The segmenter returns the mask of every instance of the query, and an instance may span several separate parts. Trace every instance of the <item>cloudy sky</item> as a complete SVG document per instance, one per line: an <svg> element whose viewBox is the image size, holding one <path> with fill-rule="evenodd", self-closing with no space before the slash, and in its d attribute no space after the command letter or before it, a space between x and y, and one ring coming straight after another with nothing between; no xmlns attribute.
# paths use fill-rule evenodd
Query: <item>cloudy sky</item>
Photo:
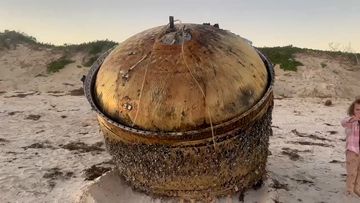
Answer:
<svg viewBox="0 0 360 203"><path fill-rule="evenodd" d="M360 52L360 0L267 0L258 1L254 0L176 0L133 0L129 1L111 0L0 0L0 33L7 29L23 32L36 37L38 41L60 45L66 43L78 43L104 39L108 39L120 42L134 34L149 28L168 23L168 16L171 15L185 23L201 23L206 22L219 23L221 28L226 29L250 40L257 46L281 46L290 44L301 47L329 50L329 43L333 43L340 50L345 49Z"/></svg>

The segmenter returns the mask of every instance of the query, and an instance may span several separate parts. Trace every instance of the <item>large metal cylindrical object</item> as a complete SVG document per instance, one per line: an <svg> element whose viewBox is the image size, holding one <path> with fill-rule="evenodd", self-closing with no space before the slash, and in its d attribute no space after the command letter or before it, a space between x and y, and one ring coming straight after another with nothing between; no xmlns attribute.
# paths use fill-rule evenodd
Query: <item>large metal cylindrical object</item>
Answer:
<svg viewBox="0 0 360 203"><path fill-rule="evenodd" d="M252 186L264 177L268 150L268 140L271 133L271 116L273 104L273 89L274 76L272 64L246 40L230 32L208 25L186 24L178 24L173 27L163 26L150 29L131 37L103 56L93 65L84 83L86 96L98 115L98 119L109 153L113 156L120 174L132 187L150 194L162 196L179 196L184 198L203 199L208 197L223 196Z"/></svg>

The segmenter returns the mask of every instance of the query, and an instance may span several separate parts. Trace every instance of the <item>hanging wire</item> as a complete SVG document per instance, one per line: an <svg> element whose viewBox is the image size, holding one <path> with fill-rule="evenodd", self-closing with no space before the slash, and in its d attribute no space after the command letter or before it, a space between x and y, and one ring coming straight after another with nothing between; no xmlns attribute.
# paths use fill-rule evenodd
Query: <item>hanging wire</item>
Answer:
<svg viewBox="0 0 360 203"><path fill-rule="evenodd" d="M152 48L149 53L145 55L142 59L133 66L132 67L136 66L136 65L142 61L149 55L149 61L146 66L144 75L142 83L138 100L139 101L138 103L138 107L137 107L134 119L132 123L132 126L133 128L136 122L141 105L141 100L144 88L145 83L148 70L148 67L151 62L152 55L153 53L154 46L153 44Z"/></svg>
<svg viewBox="0 0 360 203"><path fill-rule="evenodd" d="M134 119L132 123L132 127L134 127L136 123L138 115L141 105L141 101L145 84L149 65L151 63L151 59L152 57L155 44L155 41L152 47L152 48L148 54L147 54L141 59L130 68L132 68L136 66L142 61L149 55L149 61L146 65L145 71L142 83L138 100L138 107L137 107ZM170 25L170 23L169 23L161 29L156 39L155 40L160 36L164 34L167 29Z"/></svg>
<svg viewBox="0 0 360 203"><path fill-rule="evenodd" d="M189 66L186 60L184 52L184 38L185 34L184 30L185 26L183 26L182 29L182 34L181 51L181 55L185 65L189 72L191 76L197 85L205 101L206 101L206 96L204 91L197 79L196 79ZM212 138L214 149L216 149L216 145L215 138L214 130L212 120L212 116L209 110L208 106L205 105L206 111L208 115L211 129L212 137ZM181 25L181 21L179 19L180 23Z"/></svg>
<svg viewBox="0 0 360 203"><path fill-rule="evenodd" d="M205 101L206 101L206 96L204 91L197 79L196 79L187 62L185 57L184 50L184 45L185 39L184 41L185 31L185 26L182 26L181 31L182 31L181 50L181 54L180 54L184 63L192 78L194 80L198 87ZM132 125L133 126L135 125L141 105L141 101L145 84L149 65L151 62L151 60L155 44L155 42L150 52L149 61L147 65L146 66L144 75L142 83L138 101L138 106ZM210 124L212 136L212 140L214 148L215 150L216 148L215 135L212 120L212 116L207 106L205 106L206 112L208 116ZM160 36L165 33L167 29L170 25L170 23L168 23L160 32L158 36ZM135 67L146 58L147 58L148 54L147 54L136 63L131 68ZM181 21L182 20L177 19L173 21L175 22L179 22L180 26L183 25Z"/></svg>

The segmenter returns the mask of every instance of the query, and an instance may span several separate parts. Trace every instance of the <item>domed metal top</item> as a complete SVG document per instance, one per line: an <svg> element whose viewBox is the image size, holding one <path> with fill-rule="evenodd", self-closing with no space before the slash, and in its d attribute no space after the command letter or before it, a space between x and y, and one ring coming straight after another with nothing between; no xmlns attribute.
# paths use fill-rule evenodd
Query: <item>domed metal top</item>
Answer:
<svg viewBox="0 0 360 203"><path fill-rule="evenodd" d="M256 50L244 39L230 32L208 25L186 24L178 24L173 27L163 26L150 29L135 35L122 43L117 47L106 57L97 74L94 89L94 96L101 111L112 119L124 125L150 131L179 132L204 128L227 121L238 116L256 104L262 97L268 86L268 70Z"/></svg>

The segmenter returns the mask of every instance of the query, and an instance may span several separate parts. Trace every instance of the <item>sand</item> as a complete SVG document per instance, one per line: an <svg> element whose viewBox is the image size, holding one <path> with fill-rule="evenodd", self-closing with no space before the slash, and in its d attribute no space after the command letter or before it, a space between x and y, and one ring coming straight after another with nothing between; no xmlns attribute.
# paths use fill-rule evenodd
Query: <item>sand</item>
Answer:
<svg viewBox="0 0 360 203"><path fill-rule="evenodd" d="M96 120L96 116L81 93L81 76L87 72L88 68L79 68L81 52L73 58L76 62L55 74L46 74L46 63L60 55L50 50L32 50L25 46L20 46L15 50L0 53L0 202L161 202L161 201L133 191L125 184L117 179L116 172L103 143L103 139ZM285 72L276 67L275 104L273 115L273 135L270 139L270 148L271 154L268 158L267 171L267 178L261 188L250 190L244 194L244 202L335 202L360 202L360 198L348 198L344 196L346 175L345 168L345 138L344 131L339 122L344 117L351 98L360 95L359 81L360 75L360 68L350 66L330 58L300 54L296 57L305 65L298 68L298 72ZM217 200L217 202L239 202L239 194L230 197ZM325 100L332 100L332 105L324 106ZM325 61L328 67L322 68L320 63ZM178 198L170 201L179 202Z"/></svg>
<svg viewBox="0 0 360 203"><path fill-rule="evenodd" d="M104 183L107 176L112 176L111 172L105 175L94 183L86 180L85 170L95 165L102 166L112 158L104 151L103 140L93 113L84 97L59 94L55 96L47 93L37 93L20 98L18 92L8 92L0 96L0 139L0 160L1 164L0 179L0 202L73 202L81 196L81 191L87 191L96 198L95 184ZM344 156L345 137L342 128L339 124L339 120L344 116L349 100L343 99L332 100L333 106L324 106L324 99L285 98L287 99L276 99L273 115L273 130L274 134L270 139L270 148L271 154L268 158L267 179L261 191L265 190L264 196L269 197L263 202L339 202L344 200L345 175ZM133 194L127 186L114 181L113 191L121 196L118 202L130 202L128 198L141 198L136 200L148 200L152 198L139 194ZM244 199L246 203L259 196L259 191L252 190L246 193ZM68 143L74 143L73 147L65 148ZM120 184L119 190L116 190L116 184ZM110 171L111 163L106 166ZM101 186L99 190L104 190L105 186ZM75 144L82 141L84 145ZM112 202L110 201L96 201L100 202ZM34 92L24 92L28 94Z"/></svg>

